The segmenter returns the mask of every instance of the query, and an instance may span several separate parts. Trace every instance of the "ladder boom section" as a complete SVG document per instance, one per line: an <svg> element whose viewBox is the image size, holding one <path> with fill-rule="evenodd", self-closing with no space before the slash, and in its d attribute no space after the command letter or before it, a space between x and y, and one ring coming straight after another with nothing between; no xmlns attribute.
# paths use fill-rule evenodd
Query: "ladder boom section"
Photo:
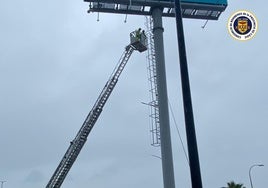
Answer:
<svg viewBox="0 0 268 188"><path fill-rule="evenodd" d="M114 88L123 70L131 55L135 49L132 45L128 45L125 50L120 59L119 62L108 80L91 110L83 123L74 140L70 142L70 145L66 152L47 185L46 188L59 188L63 182L68 173L79 154L82 148L86 141L89 134L101 113L103 108Z"/></svg>

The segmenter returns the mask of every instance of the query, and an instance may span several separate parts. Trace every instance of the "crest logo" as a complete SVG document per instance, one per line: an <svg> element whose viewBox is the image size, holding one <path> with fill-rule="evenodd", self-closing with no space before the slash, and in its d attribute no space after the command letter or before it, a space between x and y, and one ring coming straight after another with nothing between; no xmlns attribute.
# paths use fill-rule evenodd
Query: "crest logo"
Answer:
<svg viewBox="0 0 268 188"><path fill-rule="evenodd" d="M249 18L248 20L247 18L243 19L239 18L238 21L236 28L238 31L239 32L242 34L246 33L250 28L248 25Z"/></svg>
<svg viewBox="0 0 268 188"><path fill-rule="evenodd" d="M247 11L237 11L239 12L235 12L229 19L228 24L228 28L230 35L236 39L244 41L245 40L251 39L256 33L257 29L257 20L253 14Z"/></svg>

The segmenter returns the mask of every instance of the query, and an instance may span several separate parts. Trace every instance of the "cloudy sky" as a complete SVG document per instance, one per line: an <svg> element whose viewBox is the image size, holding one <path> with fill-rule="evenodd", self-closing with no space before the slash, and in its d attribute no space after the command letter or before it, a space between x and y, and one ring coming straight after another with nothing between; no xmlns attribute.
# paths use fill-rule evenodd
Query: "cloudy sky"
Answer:
<svg viewBox="0 0 268 188"><path fill-rule="evenodd" d="M2 1L0 8L0 148L0 180L5 180L4 188L29 188L45 187L67 148L79 129L103 87L129 40L129 33L139 27L144 27L144 16L128 16L128 22L124 24L124 15L100 14L100 21L97 23L97 14L87 14L88 4L82 1L54 1L50 0L44 1L24 0L26 1ZM227 182L233 180L250 188L248 173L249 166L261 163L267 166L254 168L252 172L254 187L263 188L268 185L268 150L267 146L268 122L268 90L267 86L268 76L267 39L268 19L264 0L258 1L229 1L229 5L218 21L209 21L205 29L201 28L205 21L184 19L184 24L195 120L203 185L207 188L217 188L225 186ZM136 52L131 58L106 106L82 151L62 186L66 188L86 188L149 187L162 188L161 160L151 155L160 155L159 148L150 147L148 107L140 103L149 101L146 65L146 54ZM186 144L183 112L175 24L174 18L163 18L167 79L169 98L183 139ZM233 12L243 9L254 12L260 25L257 34L252 40L245 42L237 41L230 36L226 27L228 19ZM189 168L180 143L175 125L171 119L172 140L176 187L181 188L191 187Z"/></svg>

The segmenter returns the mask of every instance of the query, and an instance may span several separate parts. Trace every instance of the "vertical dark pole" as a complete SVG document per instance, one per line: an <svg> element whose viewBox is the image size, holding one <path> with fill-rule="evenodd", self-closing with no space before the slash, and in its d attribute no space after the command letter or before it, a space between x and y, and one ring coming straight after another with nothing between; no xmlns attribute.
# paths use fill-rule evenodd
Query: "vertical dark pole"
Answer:
<svg viewBox="0 0 268 188"><path fill-rule="evenodd" d="M180 65L181 76L182 88L183 98L184 110L185 122L187 141L188 147L188 151L190 166L192 188L202 188L202 182L200 168L198 152L195 130L195 129L193 113L190 87L188 71L187 63L186 50L184 36L182 17L181 9L180 0L175 0L175 11L177 30L178 45L179 49Z"/></svg>

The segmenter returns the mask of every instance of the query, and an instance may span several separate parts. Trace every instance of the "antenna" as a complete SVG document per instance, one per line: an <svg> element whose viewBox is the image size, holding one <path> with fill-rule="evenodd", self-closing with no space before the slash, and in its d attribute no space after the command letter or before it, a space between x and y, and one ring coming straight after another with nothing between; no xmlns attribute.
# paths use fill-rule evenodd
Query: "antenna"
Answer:
<svg viewBox="0 0 268 188"><path fill-rule="evenodd" d="M99 16L99 11L97 14L97 21L99 22L100 21Z"/></svg>
<svg viewBox="0 0 268 188"><path fill-rule="evenodd" d="M130 0L129 3L128 9L131 9L132 3L132 1ZM128 13L126 13L124 23L128 22L127 21Z"/></svg>
<svg viewBox="0 0 268 188"><path fill-rule="evenodd" d="M204 29L208 22L208 18L202 27L201 25L201 28Z"/></svg>
<svg viewBox="0 0 268 188"><path fill-rule="evenodd" d="M127 18L128 14L125 15L124 23L128 22L127 21Z"/></svg>

